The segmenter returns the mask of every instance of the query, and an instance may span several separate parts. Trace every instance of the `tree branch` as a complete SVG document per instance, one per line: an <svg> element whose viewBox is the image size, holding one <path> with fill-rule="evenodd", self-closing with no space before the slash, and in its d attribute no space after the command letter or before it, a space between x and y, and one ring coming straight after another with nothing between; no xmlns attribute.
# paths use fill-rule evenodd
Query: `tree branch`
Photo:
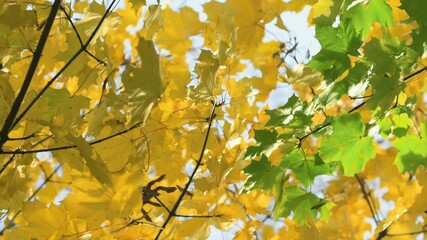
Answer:
<svg viewBox="0 0 427 240"><path fill-rule="evenodd" d="M207 130L204 141L199 158L194 169L193 170L183 190L179 196L172 209L155 238L156 240L159 239L163 231L166 227L172 218L173 217L175 217L176 213L177 210L190 186L190 185L194 178L197 171L202 164L203 157L206 149L209 136L213 121L214 120L215 112L217 106L214 102L214 104L212 107L211 113L209 118L209 122Z"/></svg>
<svg viewBox="0 0 427 240"><path fill-rule="evenodd" d="M51 179L62 166L60 163L52 172L49 176L45 178L44 182L30 195L26 201L27 202L33 200L33 199L38 193ZM18 210L20 211L17 211L10 221L8 225L3 228L0 232L0 236L3 235L4 231L14 226L14 221L18 215L22 212L22 209Z"/></svg>
<svg viewBox="0 0 427 240"><path fill-rule="evenodd" d="M12 119L13 123L9 129L11 129L9 131L15 127L22 119L44 93L59 77L75 60L82 52L86 52L86 49L95 36L97 32L108 15L111 11L117 0L113 0L102 17L89 38L86 42L70 59L52 78L42 89L34 98L29 104L15 120ZM0 140L0 142L3 141L3 136ZM1 149L2 145L0 143L0 149Z"/></svg>
<svg viewBox="0 0 427 240"><path fill-rule="evenodd" d="M10 111L5 120L5 122L0 132L0 150L3 146L8 139L8 133L12 130L16 115L18 114L21 105L28 90L42 55L43 50L49 36L50 31L52 27L61 3L61 0L55 0L52 6L51 10L47 19L46 24L41 35L32 59L28 70L22 85L18 94L13 103Z"/></svg>
<svg viewBox="0 0 427 240"><path fill-rule="evenodd" d="M423 68L422 68L415 72L405 77L404 77L403 81L406 81L417 75L422 73L423 72L427 70L427 66Z"/></svg>
<svg viewBox="0 0 427 240"><path fill-rule="evenodd" d="M119 228L115 230L111 231L111 233L116 233L132 225L145 225L152 226L152 227L161 229L163 228L159 226L152 223L139 221L145 218L145 216L142 216L142 217L131 220L130 222Z"/></svg>
<svg viewBox="0 0 427 240"><path fill-rule="evenodd" d="M10 151L0 151L0 155L3 154L27 154L43 152L51 151L49 152L76 148L78 147L75 145L69 145L67 146L56 147L43 149L35 150L28 150L20 151L22 150ZM139 122L129 128L119 132L103 138L87 143L90 145L95 145L115 137L118 136L122 135L132 130L141 126L142 122Z"/></svg>
<svg viewBox="0 0 427 240"><path fill-rule="evenodd" d="M393 237L404 236L411 235L415 235L423 233L427 233L427 229L425 230L418 231L412 232L402 233L392 234L388 234L387 232L386 236Z"/></svg>
<svg viewBox="0 0 427 240"><path fill-rule="evenodd" d="M2 165L2 168L0 170L0 176L3 172L8 166L12 161L13 163L14 158L16 154L12 154L8 161Z"/></svg>
<svg viewBox="0 0 427 240"><path fill-rule="evenodd" d="M81 47L83 47L83 45L84 45L79 33L78 32L76 27L72 21L71 17L67 12L65 8L61 8L62 12L65 14L68 21L72 27L72 28L76 35Z"/></svg>
<svg viewBox="0 0 427 240"><path fill-rule="evenodd" d="M222 217L222 214L210 215L183 215L175 214L174 217L192 218L209 218Z"/></svg>
<svg viewBox="0 0 427 240"><path fill-rule="evenodd" d="M167 206L156 196L154 196L154 197L165 210L170 214L171 212Z"/></svg>
<svg viewBox="0 0 427 240"><path fill-rule="evenodd" d="M367 193L364 187L364 185L361 180L356 173L355 175L354 175L360 187L364 197L368 205L373 218L376 224L377 225L378 225L378 221L376 215L376 213L373 208L372 205L371 201L370 201Z"/></svg>

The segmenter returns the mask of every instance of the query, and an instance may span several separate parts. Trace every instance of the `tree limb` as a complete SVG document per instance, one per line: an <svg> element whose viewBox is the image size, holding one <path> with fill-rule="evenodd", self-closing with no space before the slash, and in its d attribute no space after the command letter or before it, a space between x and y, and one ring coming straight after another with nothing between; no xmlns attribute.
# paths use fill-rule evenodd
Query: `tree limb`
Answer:
<svg viewBox="0 0 427 240"><path fill-rule="evenodd" d="M38 43L25 78L18 94L15 99L13 103L10 111L5 120L5 122L0 133L0 148L1 150L4 144L8 139L8 135L13 128L13 124L18 113L21 105L28 90L42 55L43 50L49 36L50 31L52 27L61 3L61 0L55 0L53 4L42 33Z"/></svg>

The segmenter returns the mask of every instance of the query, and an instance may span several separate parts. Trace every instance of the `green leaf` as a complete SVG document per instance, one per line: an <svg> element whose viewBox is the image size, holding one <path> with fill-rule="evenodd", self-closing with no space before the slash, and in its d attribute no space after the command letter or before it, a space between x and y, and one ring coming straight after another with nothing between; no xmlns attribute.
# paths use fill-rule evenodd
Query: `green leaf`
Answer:
<svg viewBox="0 0 427 240"><path fill-rule="evenodd" d="M397 95L398 96L401 91L401 86L402 82L398 79L398 74L390 77L381 76L383 77L377 76L373 77L370 82L373 89L373 95L370 99L367 105L369 109L375 109L379 106L382 111L388 110L394 101Z"/></svg>
<svg viewBox="0 0 427 240"><path fill-rule="evenodd" d="M248 177L242 189L242 192L247 192L255 188L260 188L264 190L270 190L276 182L280 180L283 176L284 170L277 166L272 166L270 162L267 157L263 155L260 160L252 160L250 164L246 167L243 170Z"/></svg>
<svg viewBox="0 0 427 240"><path fill-rule="evenodd" d="M364 47L364 53L367 60L374 64L374 71L378 76L383 76L388 72L390 76L400 71L400 70L396 63L395 58L404 52L400 42L396 39L390 39L384 38L382 39L372 38L372 40L367 43Z"/></svg>
<svg viewBox="0 0 427 240"><path fill-rule="evenodd" d="M317 217L319 212L324 214L326 212L321 209L325 207L330 208L330 207L325 200L319 198L315 195L307 192L296 186L291 186L286 188L276 202L273 211L275 219L282 217L288 217L293 211L294 215L293 220L299 225L307 224L307 220L315 220ZM326 217L321 215L320 217L324 219Z"/></svg>
<svg viewBox="0 0 427 240"><path fill-rule="evenodd" d="M313 115L309 108L308 104L306 102L302 101L296 96L292 95L288 100L286 104L275 109L271 110L266 110L266 114L270 116L269 120L266 124L266 126L282 127L289 128L300 128L307 125L310 125Z"/></svg>
<svg viewBox="0 0 427 240"><path fill-rule="evenodd" d="M295 134L297 137L305 135L310 129L309 127L312 123L313 113L312 108L308 106L307 102L301 100L297 96L293 95L288 100L286 104L275 109L271 110L265 110L266 114L270 116L269 120L266 124L266 126L281 127L285 129L279 137L280 139L284 139L288 141L292 139Z"/></svg>
<svg viewBox="0 0 427 240"><path fill-rule="evenodd" d="M370 30L373 23L376 22L380 23L383 26L389 27L393 25L393 15L391 7L387 4L386 0L371 0L367 1L361 1L353 6L354 1L350 4L349 9L344 15L344 17L350 19L355 28L358 33L362 33L363 37L366 37Z"/></svg>
<svg viewBox="0 0 427 240"><path fill-rule="evenodd" d="M422 130L421 136L415 135L407 135L394 141L393 144L399 151L395 159L395 163L398 168L400 172L411 171L415 172L418 166L422 166L427 167L427 124L425 123Z"/></svg>
<svg viewBox="0 0 427 240"><path fill-rule="evenodd" d="M323 160L328 163L331 162L340 162L343 168L345 176L350 176L363 170L368 161L375 156L375 149L372 143L373 137L365 137L365 127L362 122L360 114L356 113L340 116L333 120L332 124L333 130L332 134L321 142L320 145L319 153Z"/></svg>
<svg viewBox="0 0 427 240"><path fill-rule="evenodd" d="M427 1L423 0L401 0L401 8L405 10L409 15L412 19L416 20L418 24L423 25L427 25L426 11L427 7Z"/></svg>
<svg viewBox="0 0 427 240"><path fill-rule="evenodd" d="M384 118L378 121L378 124L380 128L380 134L385 138L392 132L392 128L393 124L391 119L387 117Z"/></svg>
<svg viewBox="0 0 427 240"><path fill-rule="evenodd" d="M277 142L277 138L278 134L277 131L273 130L266 130L262 129L264 130L254 130L254 139L256 140L257 144L256 146L249 146L245 154L245 157L249 157L252 158L260 155L271 147Z"/></svg>
<svg viewBox="0 0 427 240"><path fill-rule="evenodd" d="M1 25L5 25L11 28L15 28L26 25L33 25L37 21L36 19L37 15L35 15L32 11L28 10L25 9L25 5L16 4L14 5L8 5L8 6L4 12L2 8L2 10L0 16L0 23ZM7 4L3 2L3 4L5 4L6 5Z"/></svg>
<svg viewBox="0 0 427 240"><path fill-rule="evenodd" d="M359 55L358 50L362 43L360 35L356 33L355 29L346 21L344 21L336 28L328 26L316 29L316 37L319 41L322 48L320 52L315 56L313 58L308 65L314 69L322 73L325 77L325 81L332 81L339 77L344 72L351 67L350 61L348 54L356 56Z"/></svg>
<svg viewBox="0 0 427 240"><path fill-rule="evenodd" d="M313 182L315 177L321 175L330 175L331 171L330 166L322 161L318 155L307 158L304 153L301 149L295 149L284 157L280 165L286 169L290 169L294 173L296 178L306 187L309 187Z"/></svg>
<svg viewBox="0 0 427 240"><path fill-rule="evenodd" d="M424 52L427 47L427 25L425 25L417 29L414 29L411 34L412 36L413 42L411 46L418 54L418 57L421 57L424 53Z"/></svg>

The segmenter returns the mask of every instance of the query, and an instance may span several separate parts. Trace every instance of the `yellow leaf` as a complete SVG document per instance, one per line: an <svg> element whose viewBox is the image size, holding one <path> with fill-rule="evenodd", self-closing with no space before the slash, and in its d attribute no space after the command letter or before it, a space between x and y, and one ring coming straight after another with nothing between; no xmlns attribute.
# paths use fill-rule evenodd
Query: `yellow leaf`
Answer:
<svg viewBox="0 0 427 240"><path fill-rule="evenodd" d="M176 236L185 237L189 237L192 239L206 239L209 235L210 231L209 227L210 221L215 221L208 218L191 218L191 219L184 221L179 224L177 229L175 231Z"/></svg>
<svg viewBox="0 0 427 240"><path fill-rule="evenodd" d="M312 7L311 12L312 18L316 18L321 16L325 16L328 17L331 13L331 8L334 4L332 0L319 0L319 1L315 3Z"/></svg>
<svg viewBox="0 0 427 240"><path fill-rule="evenodd" d="M159 31L156 38L156 42L159 46L167 49L177 56L181 57L190 48L192 43L189 38L190 36L198 34L202 28L203 25L198 21L198 13L191 9L187 7L181 8L179 12L174 11L168 7L162 10L163 26Z"/></svg>
<svg viewBox="0 0 427 240"><path fill-rule="evenodd" d="M104 184L111 184L111 176L108 170L108 168L104 161L100 158L98 154L94 154L92 148L89 144L88 142L81 138L76 138L68 134L67 139L68 140L77 146L77 149L85 160L85 164L89 169L92 175L100 182ZM92 157L95 156L95 158Z"/></svg>
<svg viewBox="0 0 427 240"><path fill-rule="evenodd" d="M53 204L48 207L44 204L37 201L23 203L22 211L22 217L29 223L24 225L17 230L12 232L8 237L11 239L29 239L28 236L38 239L55 239L60 237L66 231L68 223L67 218L68 217L66 211L62 208Z"/></svg>

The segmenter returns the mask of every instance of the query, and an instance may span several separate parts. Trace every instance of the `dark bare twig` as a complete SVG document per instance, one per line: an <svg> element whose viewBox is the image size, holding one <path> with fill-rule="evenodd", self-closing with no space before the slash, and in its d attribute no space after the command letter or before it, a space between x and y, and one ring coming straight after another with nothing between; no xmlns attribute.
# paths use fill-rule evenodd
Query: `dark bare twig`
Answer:
<svg viewBox="0 0 427 240"><path fill-rule="evenodd" d="M13 103L10 111L5 120L5 122L0 132L0 150L8 139L8 134L13 128L13 124L18 113L25 96L28 90L42 55L43 50L49 36L49 33L53 25L56 16L60 6L61 0L55 0L53 4L40 38L35 51L33 57L26 75L20 90Z"/></svg>
<svg viewBox="0 0 427 240"><path fill-rule="evenodd" d="M377 225L378 225L378 220L376 216L376 213L373 208L372 204L366 191L364 185L362 181L358 176L356 173L355 175L354 175L360 187L364 197L369 207L370 211L372 215L372 217Z"/></svg>
<svg viewBox="0 0 427 240"><path fill-rule="evenodd" d="M39 131L35 131L37 132L34 132L31 134L27 136L15 138L9 137L8 140L11 141L16 141L25 140L35 137L37 137L36 133Z"/></svg>
<svg viewBox="0 0 427 240"><path fill-rule="evenodd" d="M175 214L174 217L192 218L211 218L220 217L224 216L222 214L208 215L185 215Z"/></svg>
<svg viewBox="0 0 427 240"><path fill-rule="evenodd" d="M64 7L61 7L62 12L64 13L68 21L72 27L73 30L79 42L81 47L85 46L84 45L80 35L78 32L78 31L72 20L70 15L68 13Z"/></svg>
<svg viewBox="0 0 427 240"><path fill-rule="evenodd" d="M427 66L425 67L424 67L413 73L405 77L404 77L403 81L406 81L417 75L422 73L423 72L427 70Z"/></svg>
<svg viewBox="0 0 427 240"><path fill-rule="evenodd" d="M169 213L171 212L167 206L160 200L158 196L154 196L154 197L163 208Z"/></svg>
<svg viewBox="0 0 427 240"><path fill-rule="evenodd" d="M386 236L393 237L403 236L412 235L417 235L423 233L427 233L427 229L425 230L418 231L412 232L403 233L389 234L387 232Z"/></svg>
<svg viewBox="0 0 427 240"><path fill-rule="evenodd" d="M172 218L173 217L175 217L176 213L177 210L190 186L190 185L194 178L196 173L201 165L202 165L202 162L207 145L208 140L209 138L210 132L214 118L216 109L220 105L215 103L212 107L211 113L209 118L209 122L204 141L198 161L197 160L196 165L191 174L186 184L170 212L167 217L158 233L155 238L156 240L159 239L163 231L166 227Z"/></svg>
<svg viewBox="0 0 427 240"><path fill-rule="evenodd" d="M108 15L116 4L118 0L113 0L100 20L92 33L89 37L85 44L78 50L76 52L69 60L46 84L28 105L16 118L17 119L12 119L12 123L13 122L9 128L9 131L15 127L22 119L44 93L59 77L75 60L81 53L85 51L93 39ZM4 141L2 135L0 142ZM19 104L19 106L22 102L23 98ZM2 145L0 144L0 150ZM15 115L17 115L17 111Z"/></svg>
<svg viewBox="0 0 427 240"><path fill-rule="evenodd" d="M111 231L111 233L116 233L132 225L145 225L152 226L152 227L161 229L161 227L155 224L147 222L145 222L139 221L145 218L144 217L143 215L142 217L131 220L130 222L119 228L115 230Z"/></svg>
<svg viewBox="0 0 427 240"><path fill-rule="evenodd" d="M365 96L361 96L355 97L349 96L350 99L355 100L360 99L364 99L369 98L373 96L373 94L372 94Z"/></svg>
<svg viewBox="0 0 427 240"><path fill-rule="evenodd" d="M54 151L64 150L68 149L77 148L77 146L75 145L68 145L66 146L56 147L43 149L35 150L26 150L20 151L22 150L10 151L0 151L0 155L3 154L28 154L41 152ZM142 125L142 121L129 128L112 135L87 143L90 145L95 145L105 141L124 134Z"/></svg>
<svg viewBox="0 0 427 240"><path fill-rule="evenodd" d="M12 154L8 161L2 165L2 168L0 170L0 175L2 174L4 170L8 167L10 163L12 163L16 154Z"/></svg>
<svg viewBox="0 0 427 240"><path fill-rule="evenodd" d="M51 179L62 166L63 165L58 165L52 172L49 176L47 176L41 185L30 195L26 201L27 202L33 200L33 199L38 193ZM15 214L11 219L8 225L3 228L0 232L0 236L3 235L4 231L14 226L14 220L15 220L17 216L19 216L22 211L21 208L20 210L15 213Z"/></svg>

